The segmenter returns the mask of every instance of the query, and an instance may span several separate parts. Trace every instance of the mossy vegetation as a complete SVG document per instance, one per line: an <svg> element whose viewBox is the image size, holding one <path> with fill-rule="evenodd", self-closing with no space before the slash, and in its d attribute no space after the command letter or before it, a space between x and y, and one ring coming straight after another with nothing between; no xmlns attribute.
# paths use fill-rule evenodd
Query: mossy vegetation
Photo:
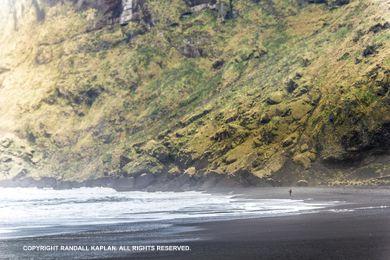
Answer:
<svg viewBox="0 0 390 260"><path fill-rule="evenodd" d="M69 3L44 7L45 19L37 24L33 16L26 15L18 31L1 35L0 68L5 65L9 70L0 73L0 118L4 124L0 128L0 132L14 132L45 155L35 170L65 180L79 180L109 176L137 176L145 173L153 175L189 172L201 176L211 173L239 176L257 175L258 180L276 185L290 183L306 178L310 183L369 182L388 173L388 162L363 178L358 174L359 162L374 152L384 154L388 153L390 116L389 95L389 30L374 25L387 23L388 15L381 1L354 1L342 6L302 3L306 1L235 1L233 17L221 17L218 9L208 8L193 11L181 0L168 1L152 0L147 2L154 25L132 22L126 25L112 24L96 28L96 21L102 18L96 9L77 10ZM333 174L327 163L338 164L356 162L355 169Z"/></svg>

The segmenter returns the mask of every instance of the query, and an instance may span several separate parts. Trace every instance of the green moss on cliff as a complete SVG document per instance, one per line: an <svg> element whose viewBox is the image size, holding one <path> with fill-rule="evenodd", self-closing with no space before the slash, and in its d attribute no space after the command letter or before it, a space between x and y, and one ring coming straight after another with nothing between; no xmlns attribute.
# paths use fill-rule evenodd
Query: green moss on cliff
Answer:
<svg viewBox="0 0 390 260"><path fill-rule="evenodd" d="M370 28L378 23L386 23L387 16L380 1L355 1L334 9L320 4L309 4L301 6L290 1L238 1L235 7L236 18L223 20L217 10L190 11L183 1L148 1L148 7L154 21L154 27L134 22L124 26L110 25L100 28L93 27L99 15L95 10L76 11L71 5L56 5L47 9L45 22L38 24L29 19L19 31L13 33L2 44L1 65L6 63L10 70L0 75L1 110L3 122L11 122L3 127L3 131L13 131L45 153L45 159L38 170L62 179L76 180L106 176L138 175L143 173L156 174L183 172L194 167L198 174L218 173L239 176L249 173L268 181L290 183L302 178L329 183L338 178L319 166L322 161L340 162L360 160L372 150L386 152L389 142L389 45L387 28L374 33ZM353 173L348 179L362 179ZM320 177L323 171L328 177Z"/></svg>

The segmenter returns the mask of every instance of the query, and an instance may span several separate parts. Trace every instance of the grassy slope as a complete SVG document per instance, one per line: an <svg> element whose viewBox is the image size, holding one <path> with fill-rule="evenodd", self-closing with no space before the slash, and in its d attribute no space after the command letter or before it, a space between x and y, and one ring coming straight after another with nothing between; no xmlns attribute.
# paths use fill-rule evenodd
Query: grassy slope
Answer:
<svg viewBox="0 0 390 260"><path fill-rule="evenodd" d="M212 172L239 176L249 173L272 182L289 182L304 178L327 183L345 183L347 179L356 182L388 174L388 163L369 164L368 175L363 177L349 168L340 174L323 166L323 161L337 165L341 162L358 160L369 148L384 149L388 144L375 139L387 137L389 121L389 33L386 29L376 33L368 31L372 26L389 20L385 0L353 1L348 5L330 10L323 5L309 5L302 8L283 0L254 2L247 0L236 3L238 18L222 22L213 11L207 10L180 19L180 15L186 8L180 0L170 2L153 0L148 3L157 24L147 32L128 42L125 37L142 26L133 23L124 29L117 26L86 32L93 25L96 14L92 9L78 14L69 6L56 6L48 9L45 23L27 22L19 31L9 35L2 42L1 64L11 70L1 74L0 103L1 120L5 122L0 130L16 132L20 138L29 140L31 146L43 154L41 163L33 167L32 174L36 176L48 175L63 179L79 180L107 175L136 175L146 172L151 174L187 172L192 175L194 166L200 174ZM361 54L369 46L374 46L375 53L365 57ZM286 90L289 80L294 80L296 89L291 93ZM202 55L190 58L183 55L186 49ZM223 66L212 68L216 61L223 61Z"/></svg>

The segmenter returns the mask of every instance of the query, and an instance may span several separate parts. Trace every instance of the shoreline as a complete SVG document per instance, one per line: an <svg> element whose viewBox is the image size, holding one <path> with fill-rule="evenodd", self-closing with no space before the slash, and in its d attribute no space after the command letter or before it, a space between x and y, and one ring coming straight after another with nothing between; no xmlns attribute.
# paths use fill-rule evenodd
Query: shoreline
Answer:
<svg viewBox="0 0 390 260"><path fill-rule="evenodd" d="M105 177L77 182L79 181L64 181L58 180L52 177L44 177L38 180L30 177L21 179L13 179L0 181L0 187L26 187L51 188L59 190L86 187L103 187L112 188L118 191L180 191L201 190L231 188L273 187L271 185L257 180L257 182L253 181L250 183L243 183L234 178L226 178L226 176L218 175L210 175L206 177L194 176L190 176L185 174L181 174L177 176L161 175L157 176L147 175L142 175L134 177Z"/></svg>
<svg viewBox="0 0 390 260"><path fill-rule="evenodd" d="M264 189L287 188L319 188L330 189L334 188L365 189L390 189L390 185L340 185L336 186L324 185L280 185L274 186L268 183L263 182L251 183L242 183L236 180L214 175L205 178L188 176L184 174L174 177L160 176L152 181L143 176L133 177L106 177L78 182L76 181L61 181L51 177L45 177L38 180L32 178L4 180L0 181L0 188L52 188L58 190L62 190L86 187L91 188L98 187L111 188L117 191L148 191L152 192L157 191L173 191L177 192L186 191L222 191L220 192L235 190L246 192L253 190Z"/></svg>
<svg viewBox="0 0 390 260"><path fill-rule="evenodd" d="M66 259L73 258L96 259L241 259L363 259L384 260L390 258L390 189L342 188L312 188L293 188L293 199L313 201L343 201L340 205L332 206L318 212L283 216L251 217L232 219L210 219L202 220L177 219L166 221L158 221L151 223L129 223L101 225L92 225L89 231L76 232L57 235L39 236L0 240L0 258L19 258L28 257L34 259L51 258ZM24 245L52 245L109 246L132 245L146 246L151 245L177 246L181 245L190 247L191 251L175 252L114 252L110 251L66 252L28 252L21 250ZM248 197L261 199L282 198L289 198L286 188L258 188L256 189L235 190L228 194L240 197ZM149 227L140 231L129 231L138 225L143 225Z"/></svg>

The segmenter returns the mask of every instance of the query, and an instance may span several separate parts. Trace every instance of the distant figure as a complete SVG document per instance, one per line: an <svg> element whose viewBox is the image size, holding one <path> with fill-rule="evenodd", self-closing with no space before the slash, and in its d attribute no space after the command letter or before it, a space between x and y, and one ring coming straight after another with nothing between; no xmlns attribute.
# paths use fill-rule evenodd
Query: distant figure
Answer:
<svg viewBox="0 0 390 260"><path fill-rule="evenodd" d="M289 192L290 198L292 195L292 189L290 189Z"/></svg>

